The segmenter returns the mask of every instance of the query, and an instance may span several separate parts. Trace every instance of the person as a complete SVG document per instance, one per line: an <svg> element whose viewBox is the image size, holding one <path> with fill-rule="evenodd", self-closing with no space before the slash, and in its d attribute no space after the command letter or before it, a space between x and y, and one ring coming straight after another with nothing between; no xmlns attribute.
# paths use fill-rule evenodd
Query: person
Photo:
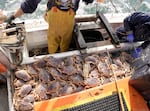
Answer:
<svg viewBox="0 0 150 111"><path fill-rule="evenodd" d="M141 46L134 49L132 53L133 57L138 58L140 54L141 50L141 49L145 49L150 43L150 13L139 12L135 12L125 18L123 22L123 27L119 27L116 31L116 33L120 40L120 42L127 42L134 43L132 42L144 41Z"/></svg>
<svg viewBox="0 0 150 111"><path fill-rule="evenodd" d="M72 35L72 34L74 26L75 20L74 20L76 12L78 9L80 0L48 0L47 6L47 10L44 18L45 18L48 23L49 27L48 30L48 34L47 39L48 37L48 51L50 54L55 53L58 51L59 48L60 52L64 52L68 50L71 41ZM21 7L11 16L6 20L6 22L11 23L15 18L19 17L25 13L33 13L36 9L41 0L25 0L25 1L21 3ZM95 0L82 0L87 4L91 3Z"/></svg>
<svg viewBox="0 0 150 111"><path fill-rule="evenodd" d="M142 41L150 41L150 13L139 12L135 12L125 18L123 22L123 27L119 27L116 32L120 40L123 41L133 42Z"/></svg>

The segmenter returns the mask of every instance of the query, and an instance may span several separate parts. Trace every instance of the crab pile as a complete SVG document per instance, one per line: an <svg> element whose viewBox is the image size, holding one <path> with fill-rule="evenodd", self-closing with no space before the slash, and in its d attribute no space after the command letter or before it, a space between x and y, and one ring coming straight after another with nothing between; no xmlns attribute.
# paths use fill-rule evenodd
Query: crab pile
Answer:
<svg viewBox="0 0 150 111"><path fill-rule="evenodd" d="M22 65L22 66L17 68L15 72L15 78L13 82L15 91L14 94L13 102L16 110L19 111L32 111L33 109L33 103L36 101L40 101L62 96L67 95L84 90L105 84L109 82L114 81L114 77L112 72L116 73L117 79L120 79L131 75L133 70L130 66L127 60L129 60L130 55L129 55L125 52L121 52L120 55L112 59L113 62L111 62L110 57L107 56L107 54L100 54L80 55L76 55L64 58L55 58L51 56L42 58L31 64ZM110 66L113 66L113 72L112 70Z"/></svg>

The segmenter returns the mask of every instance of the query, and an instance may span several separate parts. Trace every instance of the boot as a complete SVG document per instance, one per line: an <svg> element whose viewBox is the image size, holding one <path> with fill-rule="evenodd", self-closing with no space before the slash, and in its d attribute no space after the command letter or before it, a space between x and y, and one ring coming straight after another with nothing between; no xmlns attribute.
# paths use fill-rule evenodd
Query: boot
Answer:
<svg viewBox="0 0 150 111"><path fill-rule="evenodd" d="M0 74L0 84L5 84L6 82L6 77L4 75Z"/></svg>

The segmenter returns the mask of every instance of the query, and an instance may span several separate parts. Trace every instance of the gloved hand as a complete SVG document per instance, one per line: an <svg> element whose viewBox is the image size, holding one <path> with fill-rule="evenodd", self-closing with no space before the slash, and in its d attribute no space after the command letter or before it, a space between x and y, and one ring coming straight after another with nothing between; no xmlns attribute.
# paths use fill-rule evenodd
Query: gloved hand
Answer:
<svg viewBox="0 0 150 111"><path fill-rule="evenodd" d="M131 52L132 57L137 58L139 57L141 52L141 48L137 47L136 49Z"/></svg>
<svg viewBox="0 0 150 111"><path fill-rule="evenodd" d="M127 35L127 39L131 44L134 40L134 36L133 33L131 33Z"/></svg>
<svg viewBox="0 0 150 111"><path fill-rule="evenodd" d="M84 1L87 6L89 3L93 3L94 0L83 0L83 3Z"/></svg>
<svg viewBox="0 0 150 111"><path fill-rule="evenodd" d="M15 19L14 15L12 15L6 19L5 22L9 24L11 24L14 19Z"/></svg>

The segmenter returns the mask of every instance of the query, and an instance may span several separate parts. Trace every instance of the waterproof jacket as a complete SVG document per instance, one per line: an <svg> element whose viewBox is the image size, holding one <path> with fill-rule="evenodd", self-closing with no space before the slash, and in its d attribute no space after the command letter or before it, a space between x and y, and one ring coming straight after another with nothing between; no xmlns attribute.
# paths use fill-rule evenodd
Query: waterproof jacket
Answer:
<svg viewBox="0 0 150 111"><path fill-rule="evenodd" d="M150 40L150 13L136 12L134 13L133 14L129 16L124 19L124 28L126 32L129 31L133 31L133 33L135 37L136 40Z"/></svg>
<svg viewBox="0 0 150 111"><path fill-rule="evenodd" d="M22 1L21 8L22 9L24 13L33 13L36 9L41 0L25 0L23 3ZM74 2L73 9L75 12L78 8L80 0L72 0L73 4ZM54 6L56 6L52 3L54 3L54 0L47 0L49 1L47 5L48 7L46 8L50 9Z"/></svg>

